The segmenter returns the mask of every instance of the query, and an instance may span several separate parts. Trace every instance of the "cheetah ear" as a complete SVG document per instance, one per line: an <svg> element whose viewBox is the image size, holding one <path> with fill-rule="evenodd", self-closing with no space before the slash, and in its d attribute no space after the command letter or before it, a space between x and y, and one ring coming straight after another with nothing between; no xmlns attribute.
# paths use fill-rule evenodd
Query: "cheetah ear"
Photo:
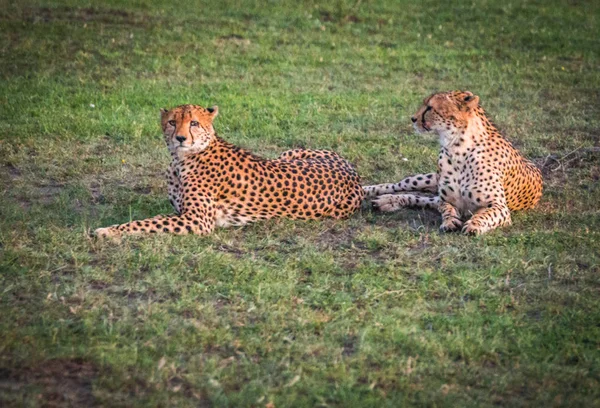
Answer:
<svg viewBox="0 0 600 408"><path fill-rule="evenodd" d="M206 109L209 113L211 117L212 118L214 119L218 114L218 107L219 106L215 105L211 107Z"/></svg>
<svg viewBox="0 0 600 408"><path fill-rule="evenodd" d="M473 109L477 107L479 103L479 97L467 91L465 94L463 101L466 107L473 108Z"/></svg>

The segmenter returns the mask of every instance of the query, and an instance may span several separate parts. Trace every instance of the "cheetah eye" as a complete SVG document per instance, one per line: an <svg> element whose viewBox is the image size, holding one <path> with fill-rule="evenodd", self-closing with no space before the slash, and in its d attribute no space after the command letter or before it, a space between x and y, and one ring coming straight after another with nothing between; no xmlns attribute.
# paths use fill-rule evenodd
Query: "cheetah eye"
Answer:
<svg viewBox="0 0 600 408"><path fill-rule="evenodd" d="M174 120L170 120L169 119L168 124L174 127L175 125L176 127L176 121Z"/></svg>
<svg viewBox="0 0 600 408"><path fill-rule="evenodd" d="M191 121L190 123L190 127L191 126L195 127L200 125L199 124L197 121Z"/></svg>

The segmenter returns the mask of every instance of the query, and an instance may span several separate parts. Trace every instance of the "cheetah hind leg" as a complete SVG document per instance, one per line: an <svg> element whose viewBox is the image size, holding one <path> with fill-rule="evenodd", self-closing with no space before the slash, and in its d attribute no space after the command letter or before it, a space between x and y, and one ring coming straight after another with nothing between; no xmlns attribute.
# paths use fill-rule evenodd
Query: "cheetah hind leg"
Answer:
<svg viewBox="0 0 600 408"><path fill-rule="evenodd" d="M378 197L372 201L373 206L383 212L391 212L396 211L404 207L413 207L420 208L437 209L440 201L439 196L430 197L411 194L385 194Z"/></svg>
<svg viewBox="0 0 600 408"><path fill-rule="evenodd" d="M333 212L329 215L337 219L342 219L347 218L357 211L361 208L363 197L364 199L364 193L361 185L357 182L349 193L346 193L345 198L339 203L335 204Z"/></svg>

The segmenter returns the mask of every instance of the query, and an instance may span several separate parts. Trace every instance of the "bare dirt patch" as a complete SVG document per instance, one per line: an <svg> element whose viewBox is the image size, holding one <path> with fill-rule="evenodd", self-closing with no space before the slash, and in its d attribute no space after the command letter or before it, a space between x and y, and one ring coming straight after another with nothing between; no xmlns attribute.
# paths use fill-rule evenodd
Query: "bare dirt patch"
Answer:
<svg viewBox="0 0 600 408"><path fill-rule="evenodd" d="M356 228L341 228L331 227L333 228L328 228L320 233L316 241L316 244L324 249L334 249L347 248L351 247L353 241L357 233L358 232Z"/></svg>
<svg viewBox="0 0 600 408"><path fill-rule="evenodd" d="M553 154L532 160L541 169L544 181L548 185L562 185L568 182L569 174L573 170L589 168L589 180L592 182L598 182L600 178L600 147L591 147L587 148L581 148L562 154Z"/></svg>
<svg viewBox="0 0 600 408"><path fill-rule="evenodd" d="M373 211L377 218L376 217L375 225L387 228L393 229L401 227L414 230L418 230L422 228L432 229L436 230L439 226L441 222L441 217L438 211L430 210L426 210L411 208L404 208L393 213L384 213L373 209Z"/></svg>
<svg viewBox="0 0 600 408"><path fill-rule="evenodd" d="M333 13L327 10L323 10L319 12L321 22L330 22L339 24L343 25L349 23L358 23L362 21L360 18L353 14Z"/></svg>
<svg viewBox="0 0 600 408"><path fill-rule="evenodd" d="M216 44L220 46L227 45L229 44L242 47L246 47L252 44L250 40L240 35L236 34L229 34L231 35L222 36L216 39Z"/></svg>
<svg viewBox="0 0 600 408"><path fill-rule="evenodd" d="M90 7L86 8L60 7L53 8L45 7L31 8L23 10L23 19L28 22L35 23L74 22L82 22L86 23L90 22L109 24L136 26L144 26L149 24L150 20L149 16L134 13L122 10L106 9L94 8Z"/></svg>
<svg viewBox="0 0 600 408"><path fill-rule="evenodd" d="M23 182L23 176L20 169L11 164L9 164L4 166L0 167L0 180L6 183L6 185L11 187L12 194L23 210L28 210L33 202L41 203L43 205L48 205L54 202L64 187L61 183L50 181L42 183L38 183L34 186L26 193L22 191L19 193L13 193L16 191L13 187Z"/></svg>
<svg viewBox="0 0 600 408"><path fill-rule="evenodd" d="M600 147L590 147L588 148L579 148L564 154L551 154L545 157L534 159L534 161L542 171L544 175L548 175L548 173L571 168L579 168L583 167L588 163L600 163Z"/></svg>
<svg viewBox="0 0 600 408"><path fill-rule="evenodd" d="M95 365L82 359L76 358L74 359L57 359L45 361L41 365L17 369L0 369L0 390L8 394L21 395L31 389L38 393L35 397L41 407L63 407L67 406L84 407L98 406L97 402L93 395L92 383L99 371Z"/></svg>
<svg viewBox="0 0 600 408"><path fill-rule="evenodd" d="M357 352L358 345L359 341L359 338L355 335L349 335L343 339L343 343L342 354L345 358L351 356Z"/></svg>

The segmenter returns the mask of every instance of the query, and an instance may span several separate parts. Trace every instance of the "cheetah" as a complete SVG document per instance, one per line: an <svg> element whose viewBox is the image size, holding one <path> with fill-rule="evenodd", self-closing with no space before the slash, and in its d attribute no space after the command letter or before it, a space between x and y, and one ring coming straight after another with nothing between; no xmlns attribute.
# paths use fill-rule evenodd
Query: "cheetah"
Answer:
<svg viewBox="0 0 600 408"><path fill-rule="evenodd" d="M499 227L511 224L511 211L535 208L542 195L543 183L540 170L531 162L523 157L515 147L500 133L479 104L479 97L468 91L451 91L431 95L424 100L423 104L411 119L417 133L435 132L439 137L441 148L438 158L437 172L412 176L393 184L383 184L364 187L366 196L373 199L373 205L383 211L390 212L406 206L436 209L442 214L441 232L449 232L461 229L464 234L482 234ZM404 191L426 193L422 194L390 194Z"/></svg>
<svg viewBox="0 0 600 408"><path fill-rule="evenodd" d="M148 219L96 229L94 234L99 237L113 237L125 234L163 233L207 235L216 227L239 226L251 222L279 217L303 220L331 217L338 219L346 218L359 209L364 195L358 174L350 163L335 153L323 150L309 150L299 149L283 152L278 159L269 160L255 155L220 138L213 129L213 121L218 113L218 107L206 108L196 105L183 105L169 110L161 109L161 123L166 143L172 158L167 174L169 199L176 213L168 216L159 215Z"/></svg>

